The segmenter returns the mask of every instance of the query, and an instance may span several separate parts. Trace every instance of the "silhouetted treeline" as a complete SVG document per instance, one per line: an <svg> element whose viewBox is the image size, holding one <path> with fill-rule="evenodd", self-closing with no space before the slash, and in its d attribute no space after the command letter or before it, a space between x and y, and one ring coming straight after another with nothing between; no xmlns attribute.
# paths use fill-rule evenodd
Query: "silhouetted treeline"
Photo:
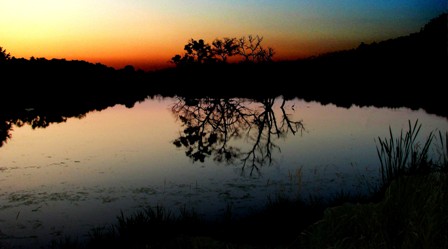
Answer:
<svg viewBox="0 0 448 249"><path fill-rule="evenodd" d="M8 59L0 61L0 76L1 80L0 91L3 95L0 99L0 108L7 106L12 108L19 107L20 109L42 105L54 106L54 108L64 108L68 105L81 105L78 103L100 99L114 99L143 94L142 88L144 85L146 74L142 71L137 71L131 65L119 70L98 63L94 64L83 61L70 61L63 59L54 59L36 58L32 57L28 59L11 57Z"/></svg>
<svg viewBox="0 0 448 249"><path fill-rule="evenodd" d="M361 43L359 47L355 49L326 54L318 57L296 62L290 64L301 68L303 77L309 82L305 88L302 96L306 99L317 99L347 106L351 104L399 107L404 106L416 109L423 108L430 112L448 116L448 111L445 107L447 94L443 89L447 81L446 69L448 68L447 37L448 30L447 25L447 14L445 13L432 20L422 28L420 32L414 33L406 36L370 44Z"/></svg>
<svg viewBox="0 0 448 249"><path fill-rule="evenodd" d="M362 44L354 49L330 53L302 60L267 63L226 63L230 55L244 56L241 51L241 46L260 45L261 37L252 37L252 41L233 38L217 39L210 45L200 40L191 40L185 47L185 54L176 56L172 60L181 66L150 72L137 71L131 66L118 70L99 64L94 64L82 61L68 61L61 59L48 60L43 58L19 59L12 56L5 50L0 51L0 68L1 90L0 107L16 107L20 109L41 104L59 106L75 105L93 99L114 99L122 97L163 95L168 96L203 97L235 97L258 98L274 97L282 95L289 99L295 97L348 107L353 104L363 106L423 108L427 111L448 117L448 110L445 106L443 86L447 82L446 69L448 65L447 40L447 14L444 13L424 26L419 32L406 36L370 44ZM270 52L270 48L256 51ZM204 63L211 60L219 63ZM273 51L268 57L272 57Z"/></svg>

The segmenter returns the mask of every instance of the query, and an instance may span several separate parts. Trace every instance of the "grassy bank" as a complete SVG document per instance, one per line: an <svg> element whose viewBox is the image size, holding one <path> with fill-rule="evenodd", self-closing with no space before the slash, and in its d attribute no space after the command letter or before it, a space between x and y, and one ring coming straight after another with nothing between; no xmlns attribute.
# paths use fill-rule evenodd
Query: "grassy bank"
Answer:
<svg viewBox="0 0 448 249"><path fill-rule="evenodd" d="M448 196L446 191L448 187L448 175L444 173L434 173L423 176L407 176L394 180L386 190L383 198L379 203L359 204L351 203L332 208L326 209L323 219L312 225L302 233L295 248L415 248L448 248Z"/></svg>

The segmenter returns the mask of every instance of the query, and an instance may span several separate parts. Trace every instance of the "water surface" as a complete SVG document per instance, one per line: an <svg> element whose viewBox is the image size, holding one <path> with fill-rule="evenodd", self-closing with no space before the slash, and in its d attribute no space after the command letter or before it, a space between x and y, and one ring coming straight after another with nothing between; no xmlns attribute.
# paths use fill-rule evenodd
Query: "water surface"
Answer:
<svg viewBox="0 0 448 249"><path fill-rule="evenodd" d="M422 139L432 130L448 131L448 122L446 118L404 108L394 109L354 106L349 109L300 100L264 99L256 101L244 99L208 99L157 98L146 100L130 108L120 105L51 123L33 128L33 122L12 122L8 137L0 148L0 238L10 245L34 243L46 244L51 239L65 235L84 236L91 228L113 223L120 211L130 214L147 206L162 205L175 211L184 206L195 211L209 220L221 219L229 206L235 216L243 215L263 207L268 199L280 195L292 197L313 195L327 197L342 191L353 193L367 191L366 180L373 183L378 179L378 166L375 139L388 136L389 125L396 132L407 128L409 120L423 124ZM25 110L31 114L37 110L31 109Z"/></svg>

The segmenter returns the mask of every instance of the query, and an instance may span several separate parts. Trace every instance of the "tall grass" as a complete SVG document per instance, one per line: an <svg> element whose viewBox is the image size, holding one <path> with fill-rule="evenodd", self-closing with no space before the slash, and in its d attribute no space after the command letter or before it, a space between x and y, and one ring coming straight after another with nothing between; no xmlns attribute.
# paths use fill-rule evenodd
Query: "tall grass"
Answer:
<svg viewBox="0 0 448 249"><path fill-rule="evenodd" d="M162 206L158 206L146 208L131 215L126 215L122 212L117 218L117 224L108 228L97 228L92 230L89 234L89 239L85 247L86 248L174 248L172 244L179 236L196 232L195 229L198 229L200 221L193 209L189 210L184 206L179 211L179 215L175 215L169 210Z"/></svg>
<svg viewBox="0 0 448 249"><path fill-rule="evenodd" d="M392 131L391 127L389 127L389 138L383 138L378 137L377 153L380 160L380 168L382 184L384 186L388 186L392 181L400 176L425 173L429 173L432 169L433 164L432 160L428 159L428 152L435 136L432 130L423 145L421 145L420 141L417 139L422 126L417 119L413 125L410 120L408 123L408 131L404 132L402 130L399 136L395 137Z"/></svg>

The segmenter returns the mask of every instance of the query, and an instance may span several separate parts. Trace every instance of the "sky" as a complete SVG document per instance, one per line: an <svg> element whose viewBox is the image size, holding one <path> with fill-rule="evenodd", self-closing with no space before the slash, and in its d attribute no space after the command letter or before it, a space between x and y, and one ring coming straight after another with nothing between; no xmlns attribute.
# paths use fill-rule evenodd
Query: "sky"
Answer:
<svg viewBox="0 0 448 249"><path fill-rule="evenodd" d="M448 10L447 0L253 0L74 0L0 0L0 46L17 58L43 57L85 60L94 63L102 63L119 69L129 64L146 71L170 66L169 61L175 54L182 54L184 45L191 39L202 39L210 43L216 38L246 36L250 34L264 36L264 46L274 47L276 53L273 59L280 60L302 58L327 52L356 47L362 42L370 43L400 36L419 31L421 27L431 19Z"/></svg>

